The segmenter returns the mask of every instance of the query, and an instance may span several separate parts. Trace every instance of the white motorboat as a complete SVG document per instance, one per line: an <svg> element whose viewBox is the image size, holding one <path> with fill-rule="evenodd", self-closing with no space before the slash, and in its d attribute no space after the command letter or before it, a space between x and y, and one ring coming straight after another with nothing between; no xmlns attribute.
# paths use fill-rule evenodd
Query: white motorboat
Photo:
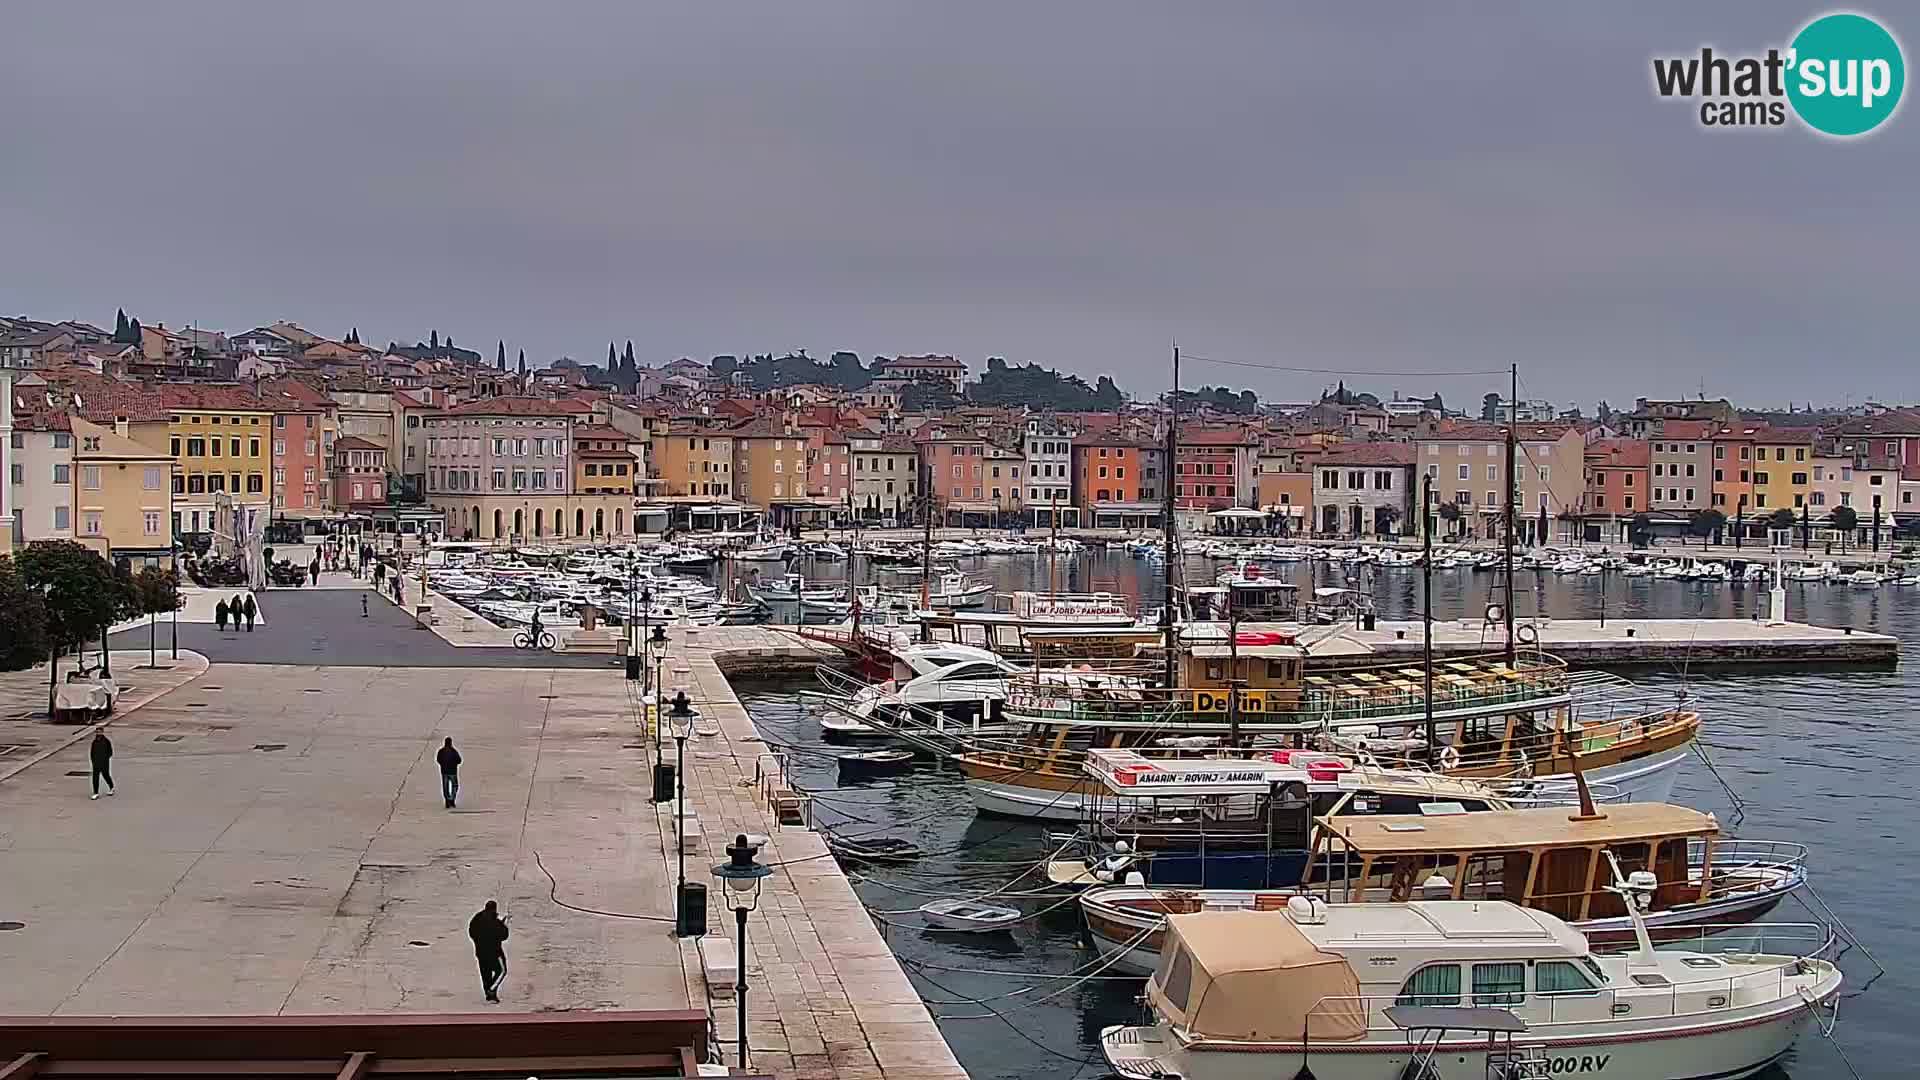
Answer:
<svg viewBox="0 0 1920 1080"><path fill-rule="evenodd" d="M783 562L791 555L790 546L784 542L769 542L747 546L734 555L734 560L742 562Z"/></svg>
<svg viewBox="0 0 1920 1080"><path fill-rule="evenodd" d="M1101 1051L1115 1072L1129 1080L1251 1080L1309 1074L1322 1080L1395 1080L1406 1077L1538 1077L1573 1074L1620 1080L1751 1076L1783 1058L1804 1027L1834 1001L1843 980L1836 964L1802 953L1655 951L1637 912L1633 919L1639 948L1624 955L1595 955L1584 936L1551 914L1502 902L1454 901L1337 905L1298 895L1278 910L1179 914L1169 918L1167 954L1146 987L1153 1023L1102 1029ZM1634 882L1621 887L1636 913Z"/></svg>
<svg viewBox="0 0 1920 1080"><path fill-rule="evenodd" d="M838 601L844 603L846 599L846 589L844 585L807 586L803 575L789 573L775 579L772 583L749 585L748 591L755 599L765 603L790 603L808 601L823 603Z"/></svg>
<svg viewBox="0 0 1920 1080"><path fill-rule="evenodd" d="M1011 906L987 903L978 899L937 899L918 908L930 928L978 933L1004 930L1021 920L1020 910Z"/></svg>
<svg viewBox="0 0 1920 1080"><path fill-rule="evenodd" d="M969 608L981 606L992 592L992 584L970 582L965 575L957 572L940 575L936 581L928 584L925 601L926 606L932 608ZM882 590L882 599L903 600L912 603L919 603L920 590Z"/></svg>
<svg viewBox="0 0 1920 1080"><path fill-rule="evenodd" d="M818 561L836 561L845 560L848 556L847 551L839 545L830 541L824 541L809 545L805 550L806 557Z"/></svg>
<svg viewBox="0 0 1920 1080"><path fill-rule="evenodd" d="M821 720L822 734L830 739L888 737L905 721L915 728L956 729L973 733L1006 699L1008 678L1027 670L987 650L965 645L937 643L904 646L895 652L894 677L876 685L863 685L844 673L823 666L816 673L828 693L806 692L808 699L831 706Z"/></svg>
<svg viewBox="0 0 1920 1080"><path fill-rule="evenodd" d="M1870 569L1862 568L1853 571L1842 576L1841 580L1850 587L1868 589L1881 587L1887 580L1886 576Z"/></svg>

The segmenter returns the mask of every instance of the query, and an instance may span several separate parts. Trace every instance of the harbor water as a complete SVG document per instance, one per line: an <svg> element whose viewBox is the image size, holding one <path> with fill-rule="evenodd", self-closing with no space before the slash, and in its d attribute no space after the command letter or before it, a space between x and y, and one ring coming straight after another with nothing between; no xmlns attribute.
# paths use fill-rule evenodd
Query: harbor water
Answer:
<svg viewBox="0 0 1920 1080"><path fill-rule="evenodd" d="M1705 718L1704 742L1722 782L1698 758L1683 765L1675 800L1717 814L1733 837L1797 841L1809 845L1813 888L1888 971L1866 993L1843 1000L1832 1044L1810 1026L1788 1059L1763 1074L1772 1080L1838 1077L1910 1076L1920 1055L1920 1026L1910 1020L1920 978L1906 963L1920 957L1920 931L1910 917L1920 813L1913 786L1920 741L1910 722L1920 683L1912 645L1920 640L1920 589L1789 583L1788 618L1895 634L1903 643L1898 670L1690 672L1682 665L1630 673L1643 686L1694 692ZM854 882L972 1077L1102 1076L1096 1037L1103 1026L1137 1020L1139 979L1081 976L1095 960L1082 942L1076 905L1017 895L1044 887L1035 874L1007 885L1052 849L1040 824L976 816L957 771L928 762L908 774L840 787L836 766L798 692L812 682L741 683L735 687L769 742L793 746L793 770L802 784L821 793L815 808L819 822L914 838L928 855L913 864L855 870ZM1768 589L1752 585L1606 576L1559 576L1528 571L1516 575L1516 614L1593 618L1606 616L1745 618L1765 609ZM1074 556L987 557L960 562L961 570L1002 590L1117 591L1150 608L1161 601L1159 566L1117 552L1093 551ZM1368 586L1383 618L1417 618L1422 604L1419 568L1375 568L1370 581L1349 578L1350 567L1320 561L1281 568L1303 586ZM1032 915L1007 934L973 935L925 931L915 908L933 898L974 896L997 890ZM1453 570L1434 572L1436 618L1479 617L1499 586L1498 573ZM1855 995L1875 968L1857 949L1842 960ZM1806 921L1800 902L1790 899L1768 917L1778 921ZM800 567L821 580L845 575L844 562ZM1189 579L1199 584L1223 563L1188 562Z"/></svg>

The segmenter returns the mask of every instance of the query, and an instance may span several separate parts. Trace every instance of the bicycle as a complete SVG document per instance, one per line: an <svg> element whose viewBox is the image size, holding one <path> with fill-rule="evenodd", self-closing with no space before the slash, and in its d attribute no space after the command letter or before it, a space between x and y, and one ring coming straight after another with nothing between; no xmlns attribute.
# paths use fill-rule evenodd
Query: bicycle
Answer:
<svg viewBox="0 0 1920 1080"><path fill-rule="evenodd" d="M513 648L527 650L536 649L536 643L530 632L524 630L517 633L513 639ZM557 640L551 632L543 630L539 636L537 644L538 649L550 650L554 648Z"/></svg>

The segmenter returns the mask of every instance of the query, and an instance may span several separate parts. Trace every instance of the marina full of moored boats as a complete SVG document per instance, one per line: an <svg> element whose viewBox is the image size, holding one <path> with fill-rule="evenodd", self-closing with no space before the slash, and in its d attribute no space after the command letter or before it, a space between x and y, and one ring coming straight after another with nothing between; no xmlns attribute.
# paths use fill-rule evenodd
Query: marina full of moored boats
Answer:
<svg viewBox="0 0 1920 1080"><path fill-rule="evenodd" d="M1075 554L1076 541L1007 539L800 545L751 537L721 552L680 546L450 556L432 586L502 625L574 626L587 606L611 620L814 622L795 631L844 650L846 664L822 665L811 703L847 788L935 764L958 772L979 815L1044 823L1049 855L969 893L926 900L912 914L932 934L996 935L1064 905L1078 911L1094 953L1075 977L1144 979L1140 1018L1102 1030L1098 1046L1111 1072L1138 1080L1308 1075L1322 1077L1750 1076L1770 1066L1808 1029L1832 1033L1850 936L1815 893L1805 847L1788 837L1735 837L1715 816L1673 803L1675 776L1713 722L1690 695L1646 692L1615 674L1578 670L1519 642L1476 657L1368 663L1344 631L1371 611L1365 588L1298 589L1277 572L1288 561L1419 568L1421 554L1397 549L1204 540L1183 554L1227 564L1178 591L1171 610L1134 611L1116 594L1018 590L1002 597L966 572L972 559ZM1516 561L1514 573L1629 576L1692 582L1789 580L1859 588L1912 583L1900 573L1658 555L1539 550ZM926 854L910 839L857 819L827 829L828 847L853 870L908 866ZM1504 570L1499 556L1465 549L1435 551L1433 571ZM1149 563L1165 557L1145 539L1106 545ZM842 560L861 570L809 579L808 568ZM1775 910L1791 899L1807 916L1781 922Z"/></svg>

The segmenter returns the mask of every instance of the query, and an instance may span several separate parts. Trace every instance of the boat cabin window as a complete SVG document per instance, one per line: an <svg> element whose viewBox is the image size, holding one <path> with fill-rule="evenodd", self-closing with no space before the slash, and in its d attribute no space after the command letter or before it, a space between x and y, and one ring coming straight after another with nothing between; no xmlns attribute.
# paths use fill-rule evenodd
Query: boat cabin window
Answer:
<svg viewBox="0 0 1920 1080"><path fill-rule="evenodd" d="M1206 662L1206 679L1214 681L1223 680L1226 676L1226 670L1224 661L1209 658Z"/></svg>
<svg viewBox="0 0 1920 1080"><path fill-rule="evenodd" d="M996 665L988 663L968 663L950 669L941 677L943 681L958 681L980 679L993 679L1003 677L1004 673Z"/></svg>
<svg viewBox="0 0 1920 1080"><path fill-rule="evenodd" d="M1269 837L1275 848L1306 848L1309 844L1313 813L1313 800L1306 786L1298 782L1288 782L1278 786L1271 798Z"/></svg>
<svg viewBox="0 0 1920 1080"><path fill-rule="evenodd" d="M1183 947L1174 951L1159 978L1162 992L1184 1012L1191 985L1192 963L1189 952Z"/></svg>
<svg viewBox="0 0 1920 1080"><path fill-rule="evenodd" d="M1596 984L1583 968L1564 961L1541 961L1535 965L1535 992L1543 994L1591 994L1597 992Z"/></svg>
<svg viewBox="0 0 1920 1080"><path fill-rule="evenodd" d="M1405 1006L1458 1006L1461 1002L1461 974L1458 964L1430 964L1418 970L1406 981L1394 1004Z"/></svg>
<svg viewBox="0 0 1920 1080"><path fill-rule="evenodd" d="M1477 1006L1493 1006L1518 1004L1524 999L1526 968L1522 963L1473 964L1473 1004Z"/></svg>
<svg viewBox="0 0 1920 1080"><path fill-rule="evenodd" d="M1298 675L1295 669L1295 662L1287 659L1271 658L1267 662L1267 677L1271 680L1290 684L1298 681Z"/></svg>

